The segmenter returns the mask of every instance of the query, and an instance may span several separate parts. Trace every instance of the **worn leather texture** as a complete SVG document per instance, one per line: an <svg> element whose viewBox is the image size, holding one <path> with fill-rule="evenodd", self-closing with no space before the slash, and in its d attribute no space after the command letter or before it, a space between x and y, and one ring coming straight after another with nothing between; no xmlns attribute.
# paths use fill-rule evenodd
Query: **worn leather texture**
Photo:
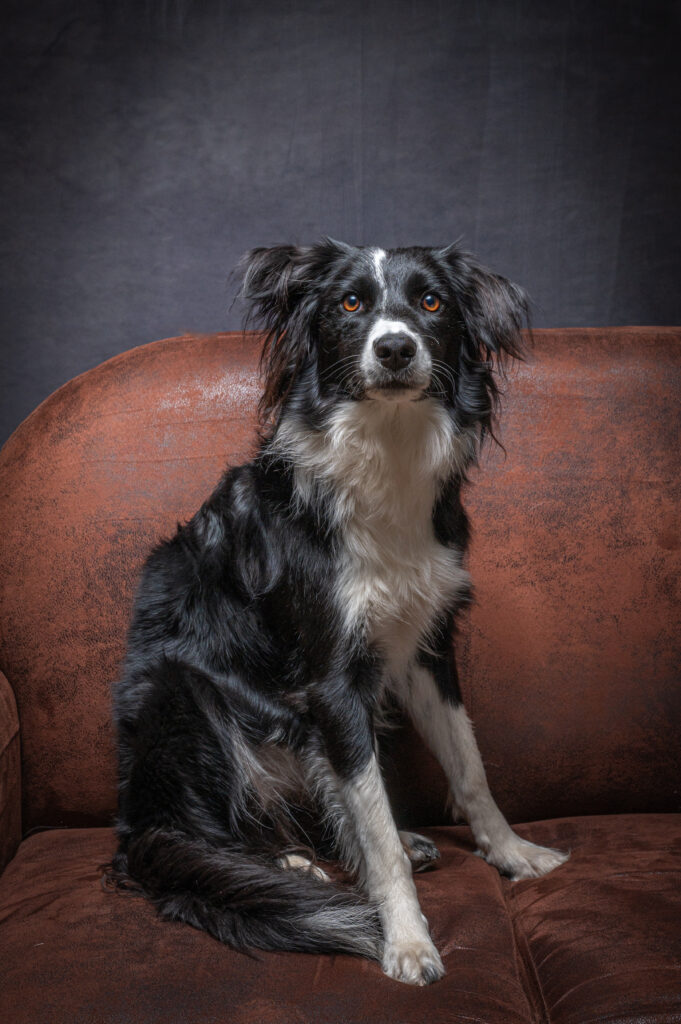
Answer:
<svg viewBox="0 0 681 1024"><path fill-rule="evenodd" d="M0 872L15 853L21 839L21 780L19 722L14 694L4 674L0 671Z"/></svg>
<svg viewBox="0 0 681 1024"><path fill-rule="evenodd" d="M257 337L222 335L170 339L123 354L69 383L35 411L0 453L0 813L0 855L10 858L18 842L20 781L26 829L45 829L26 837L0 878L0 1019L19 1024L187 1024L395 1024L681 1024L681 813L680 777L681 663L681 329L635 329L538 331L534 356L507 380L501 449L488 448L465 494L474 529L470 561L478 602L460 624L457 645L463 690L497 799L511 820L551 818L518 828L528 839L572 850L570 862L545 878L510 884L475 855L467 828L445 826L443 776L408 728L391 734L383 752L395 810L403 822L424 825L443 853L435 869L416 877L417 890L448 973L427 990L399 985L366 960L284 954L239 955L185 925L162 922L147 902L102 890L100 865L114 852L113 836L109 825L115 810L115 760L110 718L110 687L117 674L137 575L150 545L195 511L227 464L246 459L255 447ZM23 765L19 776L19 720Z"/></svg>
<svg viewBox="0 0 681 1024"><path fill-rule="evenodd" d="M501 434L507 452L488 447L465 495L474 530L470 561L478 602L462 623L458 644L463 689L496 798L510 820L528 820L573 814L680 810L681 626L681 331L672 329L617 328L538 331L533 358L513 371L506 385ZM22 729L24 827L110 823L115 809L115 759L110 717L110 687L118 672L137 574L150 546L196 510L228 464L245 460L254 449L258 340L254 335L224 334L166 340L129 351L71 381L40 406L12 437L0 454L0 620L3 624L0 663L16 694ZM445 790L440 771L408 730L389 739L384 760L396 809L404 823L443 823Z"/></svg>
<svg viewBox="0 0 681 1024"><path fill-rule="evenodd" d="M112 854L113 840L109 829L55 830L29 837L0 880L0 958L5 976L0 991L0 1019L17 1024L98 1024L102 1022L272 1024L446 1024L514 1024L612 1022L671 1024L681 1018L681 815L621 815L571 818L522 826L519 831L529 839L573 849L571 861L542 879L510 884L473 853L468 829L448 827L427 829L443 854L436 869L415 877L419 897L448 974L426 990L403 985L386 978L376 964L352 958L265 953L253 958L228 950L210 937L182 924L162 922L147 902L102 891L96 866Z"/></svg>

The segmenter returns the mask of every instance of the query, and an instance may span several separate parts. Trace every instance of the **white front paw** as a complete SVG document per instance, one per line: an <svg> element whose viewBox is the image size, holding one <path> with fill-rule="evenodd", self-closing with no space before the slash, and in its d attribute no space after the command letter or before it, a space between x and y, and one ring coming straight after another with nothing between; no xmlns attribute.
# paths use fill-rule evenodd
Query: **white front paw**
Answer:
<svg viewBox="0 0 681 1024"><path fill-rule="evenodd" d="M421 986L427 985L440 979L446 973L440 956L430 939L405 940L389 942L385 944L382 962L383 971L392 978L404 983Z"/></svg>
<svg viewBox="0 0 681 1024"><path fill-rule="evenodd" d="M550 872L567 861L570 853L537 845L523 839L512 833L508 839L492 848L486 853L478 851L479 855L513 881L539 877Z"/></svg>

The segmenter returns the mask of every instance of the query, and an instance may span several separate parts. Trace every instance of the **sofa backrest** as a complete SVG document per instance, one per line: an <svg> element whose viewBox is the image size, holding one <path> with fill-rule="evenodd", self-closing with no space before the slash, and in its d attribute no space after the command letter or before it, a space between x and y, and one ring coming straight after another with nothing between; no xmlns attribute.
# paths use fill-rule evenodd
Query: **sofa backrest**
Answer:
<svg viewBox="0 0 681 1024"><path fill-rule="evenodd" d="M458 643L462 686L497 800L512 821L585 813L681 810L679 722L681 718L681 330L622 328L618 329L537 331L532 360L514 369L506 385L501 435L507 452L489 446L465 496L475 531L470 559L478 603L462 622ZM110 823L115 812L115 753L110 718L110 687L118 672L137 574L150 547L196 510L228 464L245 460L254 449L258 340L254 335L225 334L165 340L125 353L64 385L23 423L0 454L1 667L15 690L21 718L25 827ZM385 762L394 800L405 823L443 822L443 778L408 728L388 739Z"/></svg>

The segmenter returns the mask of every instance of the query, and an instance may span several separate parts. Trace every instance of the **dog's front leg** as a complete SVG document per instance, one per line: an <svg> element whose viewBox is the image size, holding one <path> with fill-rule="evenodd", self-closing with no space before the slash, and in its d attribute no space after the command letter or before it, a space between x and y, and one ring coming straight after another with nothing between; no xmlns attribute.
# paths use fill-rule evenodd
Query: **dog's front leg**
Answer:
<svg viewBox="0 0 681 1024"><path fill-rule="evenodd" d="M362 770L343 783L344 798L355 825L362 852L365 880L370 897L378 906L384 936L383 969L389 976L406 983L425 985L439 979L444 973L443 964L429 934L426 920L419 906L409 859L402 845L389 805L376 757L373 753Z"/></svg>
<svg viewBox="0 0 681 1024"><path fill-rule="evenodd" d="M345 691L341 700L328 701L324 697L317 708L317 720L321 725L326 754L335 779L335 799L340 798L357 844L362 877L370 899L377 906L383 933L382 967L385 973L399 981L416 985L426 985L442 977L444 969L441 959L430 937L427 922L419 906L409 859L403 848L391 811L374 749L371 715L354 692Z"/></svg>
<svg viewBox="0 0 681 1024"><path fill-rule="evenodd" d="M447 651L440 659L428 657L426 664L414 664L408 674L396 683L396 693L420 733L442 766L448 779L455 810L469 823L481 855L502 873L515 880L539 876L552 870L567 860L568 854L554 849L542 847L522 839L513 832L491 795L482 761L469 718L461 701L453 655Z"/></svg>

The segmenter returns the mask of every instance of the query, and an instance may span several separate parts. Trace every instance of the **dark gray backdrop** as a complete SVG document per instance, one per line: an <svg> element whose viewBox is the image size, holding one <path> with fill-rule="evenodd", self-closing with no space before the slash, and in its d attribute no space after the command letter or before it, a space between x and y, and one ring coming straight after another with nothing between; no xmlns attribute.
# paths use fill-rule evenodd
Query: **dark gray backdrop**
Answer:
<svg viewBox="0 0 681 1024"><path fill-rule="evenodd" d="M653 0L493 0L411 3L383 0L286 0L258 3L181 0L100 3L88 0L3 0L0 109L5 187L0 240L3 311L0 441L58 384L119 351L166 335L238 327L240 310L230 307L229 270L246 247L283 241L310 241L324 232L358 244L447 243L460 236L494 268L526 285L535 300L538 326L681 323L679 196L680 4Z"/></svg>

